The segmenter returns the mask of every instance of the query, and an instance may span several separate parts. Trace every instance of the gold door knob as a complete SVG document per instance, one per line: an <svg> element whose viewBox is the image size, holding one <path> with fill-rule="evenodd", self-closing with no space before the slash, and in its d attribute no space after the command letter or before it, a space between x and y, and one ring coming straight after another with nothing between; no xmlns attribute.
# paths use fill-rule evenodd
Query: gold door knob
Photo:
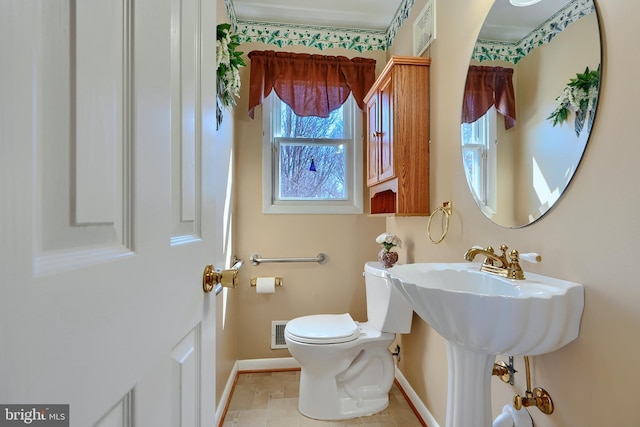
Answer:
<svg viewBox="0 0 640 427"><path fill-rule="evenodd" d="M225 287L232 288L236 288L238 284L238 269L229 269L227 270L223 270L220 276L220 283Z"/></svg>
<svg viewBox="0 0 640 427"><path fill-rule="evenodd" d="M205 266L202 283L203 289L205 293L209 293L213 290L215 285L217 282L217 278L218 274L215 270L214 266L210 264L210 265Z"/></svg>
<svg viewBox="0 0 640 427"><path fill-rule="evenodd" d="M238 281L238 270L242 263L236 263L233 268L218 272L212 264L205 266L202 282L202 286L205 293L210 293L214 289L216 284L220 283L223 287L232 288L237 287Z"/></svg>

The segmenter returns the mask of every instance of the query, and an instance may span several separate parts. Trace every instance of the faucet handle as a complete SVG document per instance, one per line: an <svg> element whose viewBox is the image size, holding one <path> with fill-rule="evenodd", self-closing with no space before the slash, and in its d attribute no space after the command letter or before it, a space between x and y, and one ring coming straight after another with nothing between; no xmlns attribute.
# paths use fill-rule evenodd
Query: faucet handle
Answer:
<svg viewBox="0 0 640 427"><path fill-rule="evenodd" d="M519 256L521 260L526 261L532 263L538 263L542 261L542 258L540 254L531 252L533 253L521 253Z"/></svg>
<svg viewBox="0 0 640 427"><path fill-rule="evenodd" d="M509 257L509 263L507 268L508 276L509 278L514 279L520 280L524 279L524 273L519 263L519 257L520 255L518 251L514 249L510 252Z"/></svg>
<svg viewBox="0 0 640 427"><path fill-rule="evenodd" d="M494 262L492 258L488 257L485 257L485 259L483 262L484 265L494 266ZM493 254L495 253L493 247L489 246L488 246L483 250L489 253ZM480 249L482 249L482 247L477 247Z"/></svg>

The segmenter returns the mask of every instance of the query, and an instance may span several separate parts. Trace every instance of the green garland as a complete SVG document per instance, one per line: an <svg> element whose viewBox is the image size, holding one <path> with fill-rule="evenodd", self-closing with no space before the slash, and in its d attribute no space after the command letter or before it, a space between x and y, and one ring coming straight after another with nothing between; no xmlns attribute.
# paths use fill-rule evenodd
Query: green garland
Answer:
<svg viewBox="0 0 640 427"><path fill-rule="evenodd" d="M592 125L598 96L600 77L600 69L596 70L590 70L586 67L585 72L576 74L576 78L572 78L563 90L563 94L556 98L557 108L546 118L552 121L552 125L555 126L567 121L570 109L576 112L575 125L575 131L578 138L586 121L589 131Z"/></svg>
<svg viewBox="0 0 640 427"><path fill-rule="evenodd" d="M239 95L241 82L240 79L239 68L247 65L242 57L243 52L235 50L240 45L238 36L232 32L231 25L227 23L217 24L216 60L217 66L217 126L219 127L223 118L223 107L232 108L236 105L236 99Z"/></svg>

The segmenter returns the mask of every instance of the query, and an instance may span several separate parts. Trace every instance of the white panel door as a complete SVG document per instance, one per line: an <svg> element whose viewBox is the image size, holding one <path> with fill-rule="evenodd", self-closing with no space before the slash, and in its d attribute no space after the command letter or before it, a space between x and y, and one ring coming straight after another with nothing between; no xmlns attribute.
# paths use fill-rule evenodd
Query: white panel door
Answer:
<svg viewBox="0 0 640 427"><path fill-rule="evenodd" d="M18 405L24 414L39 405L70 405L66 420L74 427L101 426L215 426L215 296L202 291L202 272L207 263L222 267L225 243L222 230L225 194L214 194L217 187L227 191L227 174L213 174L215 130L215 2L200 0L67 0L28 1L0 0L0 405ZM9 416L0 410L0 424Z"/></svg>

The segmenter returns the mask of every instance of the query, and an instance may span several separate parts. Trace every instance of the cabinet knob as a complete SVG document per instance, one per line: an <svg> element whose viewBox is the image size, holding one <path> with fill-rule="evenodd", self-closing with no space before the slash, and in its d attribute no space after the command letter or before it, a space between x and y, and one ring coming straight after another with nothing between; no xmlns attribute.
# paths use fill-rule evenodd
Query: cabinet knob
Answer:
<svg viewBox="0 0 640 427"><path fill-rule="evenodd" d="M382 135L382 132L378 131L374 132L373 131L372 136L375 137L373 138L378 137Z"/></svg>

